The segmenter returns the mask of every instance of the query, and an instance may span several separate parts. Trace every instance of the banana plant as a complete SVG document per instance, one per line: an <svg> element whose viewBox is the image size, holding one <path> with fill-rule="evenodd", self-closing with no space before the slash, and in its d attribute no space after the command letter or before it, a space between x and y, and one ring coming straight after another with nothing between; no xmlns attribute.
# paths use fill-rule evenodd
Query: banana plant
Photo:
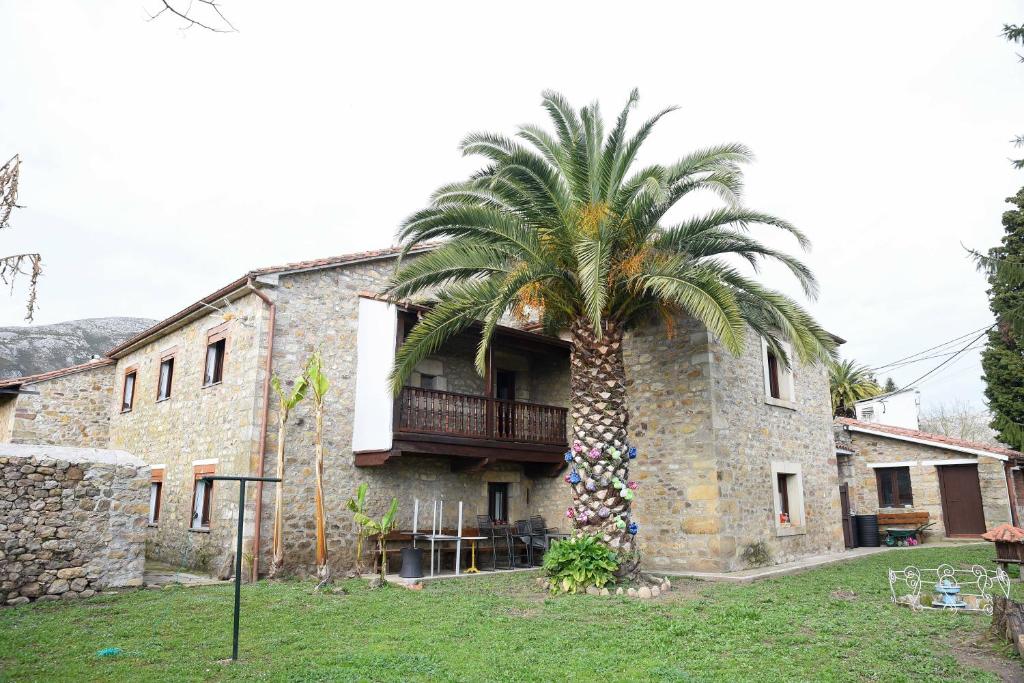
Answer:
<svg viewBox="0 0 1024 683"><path fill-rule="evenodd" d="M367 536L376 534L379 552L381 557L380 566L380 577L383 582L387 573L386 536L397 527L397 519L398 499L393 497L388 510L380 521L374 520L364 513L360 512L354 515L355 522L363 529L362 533Z"/></svg>
<svg viewBox="0 0 1024 683"><path fill-rule="evenodd" d="M331 577L326 540L326 524L324 508L323 485L324 454L322 441L324 408L324 397L331 385L322 369L323 364L321 355L318 349L311 357L307 365L305 373L314 407L315 415L315 501L316 553L317 576L319 580L318 588L330 583Z"/></svg>
<svg viewBox="0 0 1024 683"><path fill-rule="evenodd" d="M366 530L363 524L358 523L358 516L361 515L365 516L366 508L366 495L368 487L367 483L363 482L357 488L356 494L354 498L350 498L347 503L347 508L357 516L357 524L359 528L357 538L354 567L353 572L358 576L362 571L362 552L364 540L366 536Z"/></svg>
<svg viewBox="0 0 1024 683"><path fill-rule="evenodd" d="M297 378L290 393L284 388L278 376L274 375L271 380L272 387L277 395L279 403L278 420L277 460L276 478L283 480L285 467L285 427L291 410L304 399L308 388L308 383L305 374ZM269 573L271 577L275 576L282 568L284 561L283 536L283 481L279 481L276 485L275 504L275 512L273 530L273 558Z"/></svg>

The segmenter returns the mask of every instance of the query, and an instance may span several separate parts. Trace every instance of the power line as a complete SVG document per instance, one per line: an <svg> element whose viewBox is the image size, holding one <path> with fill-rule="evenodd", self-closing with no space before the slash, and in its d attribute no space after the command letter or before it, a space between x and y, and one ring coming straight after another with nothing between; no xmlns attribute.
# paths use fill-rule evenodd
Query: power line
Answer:
<svg viewBox="0 0 1024 683"><path fill-rule="evenodd" d="M902 362L932 351L948 346L969 336L985 330L991 329L992 325L990 325L968 332L960 336L937 345L896 360L884 365L872 368L873 373L885 369Z"/></svg>
<svg viewBox="0 0 1024 683"><path fill-rule="evenodd" d="M888 369L889 372L926 360L944 357L958 353L957 351L948 351L943 353L926 356L891 365ZM969 351L983 348L986 344L980 344L969 348L964 351Z"/></svg>
<svg viewBox="0 0 1024 683"><path fill-rule="evenodd" d="M974 338L966 345L954 354L915 380L904 385L901 390L909 388L913 386L922 380L956 359L972 345L983 337L993 325L985 328L978 336Z"/></svg>

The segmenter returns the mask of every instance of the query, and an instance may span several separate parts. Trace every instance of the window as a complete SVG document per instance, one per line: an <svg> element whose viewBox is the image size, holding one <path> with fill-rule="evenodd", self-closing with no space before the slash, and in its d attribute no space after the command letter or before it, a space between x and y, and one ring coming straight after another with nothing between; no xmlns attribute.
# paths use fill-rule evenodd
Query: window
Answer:
<svg viewBox="0 0 1024 683"><path fill-rule="evenodd" d="M789 521L790 508L789 504L788 485L788 480L791 475L784 473L777 473L777 480L778 492L780 500L779 510L781 515L785 516L785 521Z"/></svg>
<svg viewBox="0 0 1024 683"><path fill-rule="evenodd" d="M203 478L215 474L215 465L203 464L194 466L194 487L192 505L191 530L208 530L210 525L212 505L213 482Z"/></svg>
<svg viewBox="0 0 1024 683"><path fill-rule="evenodd" d="M879 502L879 507L900 507L913 505L913 499L909 467L875 468Z"/></svg>
<svg viewBox="0 0 1024 683"><path fill-rule="evenodd" d="M154 525L158 524L160 512L162 489L162 482L158 481L151 482L150 497L150 502L149 523Z"/></svg>
<svg viewBox="0 0 1024 683"><path fill-rule="evenodd" d="M792 370L784 365L782 357L769 347L766 341L762 337L762 356L766 398L771 402L780 402L788 404L795 401L794 380ZM790 345L785 342L779 342L780 346L785 353L786 357L792 360L792 353Z"/></svg>
<svg viewBox="0 0 1024 683"><path fill-rule="evenodd" d="M222 382L224 360L226 345L226 339L222 337L221 338L210 342L207 347L204 377L204 386L208 386Z"/></svg>
<svg viewBox="0 0 1024 683"><path fill-rule="evenodd" d="M797 463L773 462L771 467L776 535L781 536L788 536L806 533L804 522L804 512L801 465Z"/></svg>
<svg viewBox="0 0 1024 683"><path fill-rule="evenodd" d="M508 483L488 483L488 513L492 520L499 522L506 522L508 519Z"/></svg>
<svg viewBox="0 0 1024 683"><path fill-rule="evenodd" d="M861 411L861 415L859 419L863 421L869 422L873 421L874 415L874 407L864 407Z"/></svg>
<svg viewBox="0 0 1024 683"><path fill-rule="evenodd" d="M128 412L132 410L137 372L136 368L128 368L125 373L123 385L121 412Z"/></svg>
<svg viewBox="0 0 1024 683"><path fill-rule="evenodd" d="M170 398L173 378L174 364L174 355L163 359L160 364L159 372L157 401L161 401Z"/></svg>

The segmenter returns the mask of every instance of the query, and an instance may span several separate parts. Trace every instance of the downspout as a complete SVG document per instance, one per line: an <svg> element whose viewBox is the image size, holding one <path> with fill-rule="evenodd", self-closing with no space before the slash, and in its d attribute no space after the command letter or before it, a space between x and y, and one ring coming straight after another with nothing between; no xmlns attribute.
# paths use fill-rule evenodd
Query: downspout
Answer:
<svg viewBox="0 0 1024 683"><path fill-rule="evenodd" d="M267 345L266 355L264 361L264 377L262 390L263 406L260 422L259 443L258 449L259 453L257 476L263 477L265 468L266 436L269 417L269 403L271 383L271 375L276 313L276 306L272 300L255 286L254 280L250 277L246 284L254 294L262 300L267 307L269 314ZM259 563L262 519L261 521L264 482L258 481L256 490L254 515L255 523L252 545L253 559L252 563L251 582L256 584L259 574Z"/></svg>

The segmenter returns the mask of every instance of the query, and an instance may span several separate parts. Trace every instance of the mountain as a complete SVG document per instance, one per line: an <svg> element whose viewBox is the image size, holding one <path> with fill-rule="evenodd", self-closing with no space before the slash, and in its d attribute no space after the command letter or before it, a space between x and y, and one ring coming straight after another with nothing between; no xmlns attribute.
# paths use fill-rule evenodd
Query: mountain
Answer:
<svg viewBox="0 0 1024 683"><path fill-rule="evenodd" d="M108 317L78 320L48 325L0 327L0 379L37 374L85 362L94 356L104 354L131 337L154 324L155 320L141 318L119 317Z"/></svg>

